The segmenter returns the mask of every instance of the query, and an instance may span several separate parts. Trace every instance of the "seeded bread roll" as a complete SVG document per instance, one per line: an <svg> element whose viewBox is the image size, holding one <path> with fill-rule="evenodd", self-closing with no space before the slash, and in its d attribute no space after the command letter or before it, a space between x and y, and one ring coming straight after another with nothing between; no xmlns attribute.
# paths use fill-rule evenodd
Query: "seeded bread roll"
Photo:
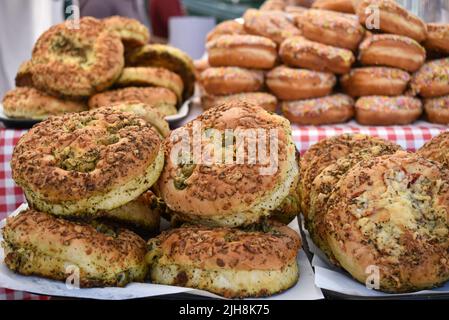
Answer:
<svg viewBox="0 0 449 320"><path fill-rule="evenodd" d="M8 218L6 225L2 230L5 257L4 261L7 267L15 272L25 275L35 275L57 280L65 281L75 270L79 271L79 283L81 287L99 287L118 286L122 287L131 282L143 282L148 269L145 260L145 242L139 236L128 230L97 223L92 225L65 220L46 213L39 212L34 210L26 210L16 216Z"/></svg>
<svg viewBox="0 0 449 320"><path fill-rule="evenodd" d="M86 111L87 107L82 101L73 101L65 99L57 98L37 89L30 87L18 87L7 92L3 98L2 102L5 115L12 118L32 119L36 119L40 120L48 118L49 116L60 115L67 113Z"/></svg>
<svg viewBox="0 0 449 320"><path fill-rule="evenodd" d="M367 65L376 65L393 67L402 69L411 72L415 72L424 64L426 57L426 51L419 43L412 39L407 37L389 34L377 34L368 36L365 39L360 45L359 50L359 59L362 64Z"/></svg>
<svg viewBox="0 0 449 320"><path fill-rule="evenodd" d="M279 207L287 196L298 175L295 146L291 134L291 126L285 118L268 112L260 107L243 102L230 102L210 109L183 127L174 130L166 141L166 164L158 183L160 194L169 209L174 212L178 220L211 226L227 226L234 227L248 225L258 221ZM195 139L186 140L194 131L209 135L213 133L214 141L219 141L220 150L217 154L225 157L202 161L192 153L198 148L198 144L194 148ZM265 141L276 152L259 150L258 160L250 156L251 148L241 148L243 139L255 142L251 132L257 132L258 141ZM201 139L201 150L210 150L211 144L210 139ZM233 132L234 139L229 138L229 131ZM271 156L277 157L277 161L272 161ZM189 152L186 148L187 144L191 146ZM201 120L201 128L197 127Z"/></svg>
<svg viewBox="0 0 449 320"><path fill-rule="evenodd" d="M107 28L110 30L118 33L122 41L126 51L132 50L132 49L137 47L142 46L148 43L150 39L150 34L148 28L137 20L121 16L112 16L103 20Z"/></svg>
<svg viewBox="0 0 449 320"><path fill-rule="evenodd" d="M449 169L449 132L446 131L434 137L418 150L417 153L419 155L430 160L438 162L444 166Z"/></svg>
<svg viewBox="0 0 449 320"><path fill-rule="evenodd" d="M165 232L158 237L149 241L146 259L150 267L150 275L152 282L156 283L196 288L210 291L228 298L260 297L272 295L292 287L298 281L299 273L296 258L301 241L296 233L286 226L271 226L268 232L250 231L242 231L237 229L225 228L183 227Z"/></svg>
<svg viewBox="0 0 449 320"><path fill-rule="evenodd" d="M380 67L365 67L361 68L352 69L348 74L343 75L340 79L340 83L344 91L348 94L353 97L377 95L392 96L400 95L404 93L411 78L408 72L396 68Z"/></svg>
<svg viewBox="0 0 449 320"><path fill-rule="evenodd" d="M101 210L111 210L123 205L136 198L154 184L160 175L164 162L164 151L160 135L140 117L131 113L123 112L110 108L102 108L90 111L50 118L36 125L21 138L14 149L11 164L13 179L23 190L30 206L39 210L57 215L72 216L94 215Z"/></svg>
<svg viewBox="0 0 449 320"><path fill-rule="evenodd" d="M353 53L349 50L330 46L308 40L302 37L291 37L283 42L280 47L279 54L283 62L289 66L298 67L314 70L316 71L329 72L337 74L343 74L348 73L355 60Z"/></svg>
<svg viewBox="0 0 449 320"><path fill-rule="evenodd" d="M336 189L330 200L331 206L325 217L327 228L327 240L334 255L342 267L363 284L373 272L373 265L379 269L379 290L386 292L399 293L430 289L441 285L449 279L449 227L448 223L449 201L449 171L436 163L407 152L399 152L395 154L379 157L362 162L353 167L337 184Z"/></svg>
<svg viewBox="0 0 449 320"><path fill-rule="evenodd" d="M251 92L249 93L243 93L224 96L215 96L206 94L202 95L201 99L202 107L206 110L211 108L217 106L228 103L235 102L244 102L262 107L264 109L271 112L275 112L277 107L278 102L275 96L268 93L262 92Z"/></svg>

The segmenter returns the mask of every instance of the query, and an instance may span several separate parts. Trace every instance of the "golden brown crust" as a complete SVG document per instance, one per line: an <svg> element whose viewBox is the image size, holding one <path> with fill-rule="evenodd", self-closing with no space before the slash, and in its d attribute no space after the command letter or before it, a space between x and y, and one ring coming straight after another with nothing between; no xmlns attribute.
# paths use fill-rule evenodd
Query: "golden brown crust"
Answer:
<svg viewBox="0 0 449 320"><path fill-rule="evenodd" d="M38 88L51 94L72 97L85 97L106 89L119 77L124 65L123 46L118 35L109 31L103 22L91 17L82 17L79 22L79 29L71 29L71 21L55 25L41 35L34 46L32 57L32 76L33 84Z"/></svg>
<svg viewBox="0 0 449 320"><path fill-rule="evenodd" d="M58 117L53 117L36 125L21 138L14 149L11 165L14 179L24 190L26 194L34 193L49 203L57 203L65 201L75 201L104 193L127 182L143 174L148 167L155 161L162 144L160 137L154 129L141 118L130 113L124 113L111 108L101 108L92 111L69 114Z"/></svg>
<svg viewBox="0 0 449 320"><path fill-rule="evenodd" d="M208 52L209 64L216 67L225 66L234 66L246 68L265 69L271 69L276 62L277 56L276 44L271 40L267 38L253 35L222 35L207 43L206 46Z"/></svg>
<svg viewBox="0 0 449 320"><path fill-rule="evenodd" d="M9 117L15 118L44 119L50 116L57 115L61 115L65 113L86 111L87 107L83 102L60 99L49 95L34 88L28 87L19 87L7 92L4 97L2 102L5 114Z"/></svg>
<svg viewBox="0 0 449 320"><path fill-rule="evenodd" d="M259 10L264 11L271 11L276 10L283 11L286 7L286 1L282 0L267 0L260 6Z"/></svg>
<svg viewBox="0 0 449 320"><path fill-rule="evenodd" d="M201 83L207 93L214 95L226 95L247 92L256 92L262 90L264 83L264 76L263 71L246 69L237 67L211 67L202 72L200 78Z"/></svg>
<svg viewBox="0 0 449 320"><path fill-rule="evenodd" d="M175 93L180 103L182 100L182 95L184 88L183 82L180 76L175 73L163 68L151 67L125 67L123 70L121 75L115 83L116 86L124 87L137 86L150 86L167 88Z"/></svg>
<svg viewBox="0 0 449 320"><path fill-rule="evenodd" d="M24 86L31 87L33 86L32 77L32 65L31 60L27 60L22 63L21 64L15 78L15 83L16 87L20 87Z"/></svg>
<svg viewBox="0 0 449 320"><path fill-rule="evenodd" d="M367 10L368 7L372 6L378 9L380 22L379 26L380 30L386 33L395 34L409 37L419 42L421 42L425 40L427 36L427 27L424 21L401 6L394 1L388 0L364 0L362 1L357 1L358 3L355 8L358 16L362 25L365 25L368 19L370 19L370 14L372 14L372 10Z"/></svg>
<svg viewBox="0 0 449 320"><path fill-rule="evenodd" d="M402 149L400 146L388 141L384 141L384 143L355 152L339 159L334 163L325 168L314 180L310 192L310 209L308 213L306 224L308 230L314 243L328 256L332 262L337 263L327 243L326 225L324 219L330 204L329 199L333 192L335 187L340 179L353 167L358 163L364 160L368 160L375 157L394 153Z"/></svg>
<svg viewBox="0 0 449 320"><path fill-rule="evenodd" d="M304 69L299 69L291 68L282 65L273 69L266 74L266 83L271 92L281 100L294 100L314 98L325 96L330 94L336 82L336 77L332 73L320 72Z"/></svg>
<svg viewBox="0 0 449 320"><path fill-rule="evenodd" d="M266 110L271 112L275 112L278 102L276 97L268 93L262 92L252 92L248 93L243 93L226 96L222 96L202 95L201 100L202 106L204 110L227 103L240 101L259 106Z"/></svg>
<svg viewBox="0 0 449 320"><path fill-rule="evenodd" d="M100 224L95 227L90 225L68 221L48 214L32 210L26 210L16 216L8 218L6 225L2 231L5 245L5 264L14 271L26 275L36 275L64 281L70 275L66 273L66 266L74 266L79 268L80 286L86 287L124 286L130 282L144 280L147 268L145 264L145 242L135 234L125 229L113 228Z"/></svg>
<svg viewBox="0 0 449 320"><path fill-rule="evenodd" d="M284 116L292 122L301 125L318 125L340 123L346 122L354 116L354 102L352 98L343 94L336 94L324 97L312 99L291 101L284 101L281 107Z"/></svg>
<svg viewBox="0 0 449 320"><path fill-rule="evenodd" d="M182 127L173 131L170 137L166 139L166 164L158 184L161 196L171 210L177 213L181 220L210 225L233 226L246 225L258 221L261 217L269 215L270 211L276 209L289 193L290 185L294 182L298 169L295 160L295 148L291 135L291 129L287 120L277 115L271 114L260 107L241 101L227 103L208 110L194 120ZM257 129L261 130L266 135L272 128L276 135L278 160L274 163L268 164L258 160L251 164L246 161L226 163L222 162L209 164L195 159L178 159L177 153L172 154L172 150L179 150L180 144L179 139L186 134L192 137L194 127L201 121L201 132L214 129L219 131L222 140L226 129L235 130L235 140L231 144L234 148L222 146L223 154L233 152L236 158L238 140L244 138L243 132L238 130ZM203 150L209 142L207 138L200 141ZM198 144L193 138L187 142L192 146L194 142ZM190 147L190 157L194 149ZM246 155L248 151L246 147L243 151Z"/></svg>
<svg viewBox="0 0 449 320"><path fill-rule="evenodd" d="M421 95L423 97L428 98L442 96L449 94L449 58L445 58L443 59L435 60L427 62L415 73L411 81L411 87L414 93Z"/></svg>
<svg viewBox="0 0 449 320"><path fill-rule="evenodd" d="M329 46L308 40L302 37L291 37L284 41L281 46L279 52L280 56L284 63L291 66L304 68L319 71L330 72L338 74L343 74L349 72L351 65L355 62L355 58L353 54L350 50Z"/></svg>
<svg viewBox="0 0 449 320"><path fill-rule="evenodd" d="M352 153L371 147L385 144L385 140L376 137L372 137L361 134L345 134L337 136L331 137L320 141L309 148L307 152L301 157L300 164L300 178L299 191L301 203L301 208L303 215L307 218L308 213L310 206L310 189L314 180L325 168L339 159Z"/></svg>
<svg viewBox="0 0 449 320"><path fill-rule="evenodd" d="M362 64L367 65L380 65L398 68L411 72L418 70L424 63L426 58L426 51L420 44L411 38L403 36L388 34L378 34L367 36L365 39L360 45L359 50L359 59Z"/></svg>
<svg viewBox="0 0 449 320"><path fill-rule="evenodd" d="M150 240L149 245L154 250L158 251L159 259L163 258L184 265L194 266L207 269L228 268L235 270L273 270L282 269L287 263L296 258L297 252L301 244L298 234L287 226L273 226L269 233L253 232L247 232L231 228L184 227L164 232L155 239Z"/></svg>
<svg viewBox="0 0 449 320"><path fill-rule="evenodd" d="M409 124L417 120L421 115L423 111L421 100L413 97L403 96L390 97L384 96L368 96L366 97L362 97L358 99L355 105L356 119L360 124L367 125L402 125Z"/></svg>
<svg viewBox="0 0 449 320"><path fill-rule="evenodd" d="M354 6L353 8L352 0L315 0L312 5L312 8L327 10L336 11L346 13L351 13L351 14L355 13Z"/></svg>
<svg viewBox="0 0 449 320"><path fill-rule="evenodd" d="M148 28L137 20L121 16L112 16L103 20L107 28L118 33L124 45L126 50L132 49L136 47L146 45L150 40L150 34Z"/></svg>
<svg viewBox="0 0 449 320"><path fill-rule="evenodd" d="M220 23L216 25L214 29L207 34L206 41L208 42L219 36L227 34L246 34L243 24L234 20L228 20Z"/></svg>
<svg viewBox="0 0 449 320"><path fill-rule="evenodd" d="M364 36L365 30L360 24L356 16L347 15L325 10L321 10L311 9L295 18L295 23L298 25L302 32L303 36L310 40L315 41L332 46L348 49L354 51L357 49Z"/></svg>
<svg viewBox="0 0 449 320"><path fill-rule="evenodd" d="M331 199L332 204L325 218L328 235L328 242L339 263L357 280L364 283L370 274L367 268L372 265L378 267L380 272L380 290L387 292L408 292L431 288L441 285L449 279L449 243L448 239L449 185L449 172L439 165L417 155L404 152L399 152L393 155L384 156L361 162L351 169L339 182Z"/></svg>
<svg viewBox="0 0 449 320"><path fill-rule="evenodd" d="M421 156L430 160L438 162L444 166L449 169L449 132L444 132L434 137L418 150L417 149L417 154Z"/></svg>
<svg viewBox="0 0 449 320"><path fill-rule="evenodd" d="M435 51L440 53L449 54L449 23L427 23L428 35L426 40L424 43L424 47L429 51Z"/></svg>
<svg viewBox="0 0 449 320"><path fill-rule="evenodd" d="M96 109L104 106L108 106L120 103L124 103L137 102L146 104L154 107L165 115L176 114L176 95L171 91L165 88L155 87L150 87L146 88L142 87L128 87L120 89L106 91L95 95L90 98L88 102L89 109ZM170 111L172 112L165 112Z"/></svg>
<svg viewBox="0 0 449 320"><path fill-rule="evenodd" d="M251 34L257 35L269 38L278 44L280 44L286 39L293 36L297 36L301 35L301 31L290 21L285 13L281 11L262 11L254 9L248 9L243 16L245 31Z"/></svg>
<svg viewBox="0 0 449 320"><path fill-rule="evenodd" d="M348 94L353 97L376 95L395 96L403 94L406 89L411 77L407 72L397 68L381 67L365 67L361 68L352 69L348 74L343 75L340 79L340 83L344 91Z"/></svg>
<svg viewBox="0 0 449 320"><path fill-rule="evenodd" d="M444 96L438 98L426 99L424 105L425 112L429 121L433 123L444 124L449 124L449 96Z"/></svg>

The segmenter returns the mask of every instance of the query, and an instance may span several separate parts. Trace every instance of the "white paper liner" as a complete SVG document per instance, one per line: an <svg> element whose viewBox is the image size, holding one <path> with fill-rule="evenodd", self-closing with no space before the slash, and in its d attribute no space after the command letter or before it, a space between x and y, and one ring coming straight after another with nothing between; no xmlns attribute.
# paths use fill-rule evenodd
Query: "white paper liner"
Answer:
<svg viewBox="0 0 449 320"><path fill-rule="evenodd" d="M119 300L141 298L180 293L188 293L201 296L223 298L216 295L205 291L188 288L147 283L132 283L123 288L114 287L98 288L69 289L64 282L56 281L33 276L25 276L19 275L9 270L3 262L4 258L3 248L0 249L0 287L43 295L67 297L78 298L85 298L105 300ZM315 286L313 270L303 250L298 253L298 261L300 272L300 278L298 282L295 286L284 292L264 299L271 300L315 300L324 298L320 289ZM299 233L299 226L296 218L289 226ZM27 204L23 204L18 208L9 216L14 215L27 208ZM5 220L0 221L0 228L4 226ZM0 234L0 241L3 239Z"/></svg>

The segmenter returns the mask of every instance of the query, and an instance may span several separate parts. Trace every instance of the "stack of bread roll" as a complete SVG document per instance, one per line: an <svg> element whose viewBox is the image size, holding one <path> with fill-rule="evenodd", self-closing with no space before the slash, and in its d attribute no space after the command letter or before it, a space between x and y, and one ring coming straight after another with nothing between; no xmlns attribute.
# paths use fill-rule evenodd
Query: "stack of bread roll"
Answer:
<svg viewBox="0 0 449 320"><path fill-rule="evenodd" d="M302 125L315 125L346 122L354 116L359 123L365 125L400 125L412 123L422 115L424 104L429 122L448 123L448 59L443 57L448 54L449 24L427 24L392 0L365 0L361 1L343 0L336 1L320 0L313 3L311 8L290 5L283 0L268 0L259 11L250 8L243 17L243 25L235 21L224 22L211 32L210 37L218 37L225 33L229 39L244 33L269 38L277 44L278 57L272 69L265 69L265 90L276 96L280 103L282 112L290 121ZM367 14L372 8L379 8L380 26L370 26L372 17ZM259 51L253 51L252 59L240 56L241 60L250 61L263 54ZM205 103L212 100L204 98ZM207 68L207 64L203 64L202 68Z"/></svg>
<svg viewBox="0 0 449 320"><path fill-rule="evenodd" d="M441 286L449 280L449 228L448 217L449 207L448 132L434 138L415 153L404 152L397 144L378 138L359 134L334 136L323 140L314 145L305 153L300 162L300 194L301 210L305 219L305 225L314 243L331 262L344 269L357 280L378 290L393 293L413 292Z"/></svg>
<svg viewBox="0 0 449 320"><path fill-rule="evenodd" d="M126 103L142 103L148 111L148 118L158 117L162 119L167 116L176 114L179 106L193 94L195 78L193 62L187 54L175 48L163 45L149 44L150 36L149 30L137 20L116 16L103 19L97 19L90 17L84 17L79 20L79 28L73 28L71 20L54 26L40 36L34 47L31 59L20 66L16 78L16 88L6 93L3 99L4 114L12 118L41 120L53 115L59 115L70 112L79 112L107 105Z"/></svg>

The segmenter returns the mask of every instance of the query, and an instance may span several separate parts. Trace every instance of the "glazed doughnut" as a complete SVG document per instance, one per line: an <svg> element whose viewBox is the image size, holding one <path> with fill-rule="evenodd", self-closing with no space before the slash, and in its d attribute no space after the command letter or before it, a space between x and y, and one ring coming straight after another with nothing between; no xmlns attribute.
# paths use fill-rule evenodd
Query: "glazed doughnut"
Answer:
<svg viewBox="0 0 449 320"><path fill-rule="evenodd" d="M158 234L160 230L160 220L162 207L158 198L151 191L147 191L135 199L117 208L107 211L102 211L98 212L99 220L102 221L117 223L146 237L150 235Z"/></svg>
<svg viewBox="0 0 449 320"><path fill-rule="evenodd" d="M201 72L202 72L208 68L210 68L209 61L208 63L208 59L206 56L202 58L195 60L194 63L196 74L196 80L197 78L199 82L200 80L200 76Z"/></svg>
<svg viewBox="0 0 449 320"><path fill-rule="evenodd" d="M384 126L393 125L404 125L409 124L417 120L421 115L423 111L421 100L413 97L403 96L390 97L384 96L368 96L359 98L356 103L355 106L356 119L358 123L365 125L380 125Z"/></svg>
<svg viewBox="0 0 449 320"><path fill-rule="evenodd" d="M18 87L7 92L4 97L2 102L5 115L12 118L31 119L36 119L41 120L54 115L61 115L65 113L86 111L87 107L83 102L66 100L57 98L31 87Z"/></svg>
<svg viewBox="0 0 449 320"><path fill-rule="evenodd" d="M251 92L247 93L241 93L232 95L224 96L215 96L206 94L201 96L201 103L204 110L206 110L219 105L234 102L244 102L262 107L264 109L271 112L275 112L277 107L278 102L276 97L268 93L262 92Z"/></svg>
<svg viewBox="0 0 449 320"><path fill-rule="evenodd" d="M417 152L418 155L425 158L439 163L449 170L449 131L445 131L434 137L422 146Z"/></svg>
<svg viewBox="0 0 449 320"><path fill-rule="evenodd" d="M141 86L150 86L167 88L175 93L178 99L178 103L182 101L182 95L184 88L183 81L179 75L164 68L150 67L125 67L123 70L121 75L115 83L115 85L120 87Z"/></svg>
<svg viewBox="0 0 449 320"><path fill-rule="evenodd" d="M426 57L426 51L419 43L412 39L407 37L389 34L377 34L366 37L364 41L360 44L359 51L359 61L365 65L379 65L399 68L410 72L414 72L420 68L424 64Z"/></svg>
<svg viewBox="0 0 449 320"><path fill-rule="evenodd" d="M421 69L414 74L411 81L411 87L413 91L423 97L428 98L442 96L449 94L449 58L442 59L426 62L421 68Z"/></svg>
<svg viewBox="0 0 449 320"><path fill-rule="evenodd" d="M311 9L295 18L295 22L301 30L303 36L310 40L337 47L348 49L353 51L357 50L358 46L364 37L365 30L360 24L356 16L347 15L325 10Z"/></svg>
<svg viewBox="0 0 449 320"><path fill-rule="evenodd" d="M424 105L425 112L429 121L433 123L444 124L446 125L449 124L449 94L448 96L438 97L439 98L426 99Z"/></svg>
<svg viewBox="0 0 449 320"><path fill-rule="evenodd" d="M91 225L64 220L49 214L32 210L26 210L13 217L8 218L5 226L2 231L5 257L4 261L7 267L17 273L28 276L35 275L65 282L73 270L67 269L68 265L79 268L79 281L80 287L104 287L117 286L122 287L131 282L143 282L148 269L145 260L145 241L132 232L122 228L117 228L99 223Z"/></svg>
<svg viewBox="0 0 449 320"><path fill-rule="evenodd" d="M278 66L266 74L266 83L271 92L281 100L295 100L313 98L325 96L330 94L336 82L336 77L331 73L314 71L305 69L296 69L285 66Z"/></svg>
<svg viewBox="0 0 449 320"><path fill-rule="evenodd" d="M138 66L163 68L175 73L181 77L184 86L183 99L186 100L190 98L194 93L195 81L195 68L192 60L189 55L179 49L168 45L158 44L152 44L143 46L127 56L127 66Z"/></svg>
<svg viewBox="0 0 449 320"><path fill-rule="evenodd" d="M262 90L264 83L264 76L263 71L246 69L237 67L213 67L207 69L201 73L200 78L201 84L208 94L215 95L225 95L248 92L256 92Z"/></svg>
<svg viewBox="0 0 449 320"><path fill-rule="evenodd" d="M16 87L20 87L24 86L31 87L33 86L32 77L32 65L31 60L27 60L21 64L15 78L15 83Z"/></svg>
<svg viewBox="0 0 449 320"><path fill-rule="evenodd" d="M349 50L330 46L311 41L301 37L292 37L284 41L281 46L279 52L280 56L285 64L295 67L299 67L319 71L329 72L339 74L348 73L355 60L353 53Z"/></svg>
<svg viewBox="0 0 449 320"><path fill-rule="evenodd" d="M379 16L380 22L379 26L380 30L386 33L401 35L411 38L419 42L421 42L425 40L427 36L427 27L424 21L401 6L394 1L388 0L361 0L355 5L356 13L359 17L360 23L370 29L367 24L373 12L368 7L372 6L379 10Z"/></svg>
<svg viewBox="0 0 449 320"><path fill-rule="evenodd" d="M352 0L315 0L313 4L312 3L312 8L327 10L335 11L340 12L354 14L355 12L352 2Z"/></svg>
<svg viewBox="0 0 449 320"><path fill-rule="evenodd" d="M277 57L276 43L267 38L253 35L224 35L214 39L206 44L209 57L209 64L214 67L225 66L234 66L246 68L263 69L271 69L275 64Z"/></svg>
<svg viewBox="0 0 449 320"><path fill-rule="evenodd" d="M216 25L214 29L207 34L206 41L208 42L219 36L224 35L242 34L246 34L243 24L237 21L233 20L228 20L220 23Z"/></svg>
<svg viewBox="0 0 449 320"><path fill-rule="evenodd" d="M121 16L111 16L103 20L107 28L118 33L123 43L126 50L132 49L136 47L142 46L150 42L150 34L148 28L140 22L138 20Z"/></svg>
<svg viewBox="0 0 449 320"><path fill-rule="evenodd" d="M314 180L325 168L334 163L340 158L347 156L351 153L375 146L383 146L386 142L382 139L361 134L344 134L324 139L315 144L310 147L300 160L300 181L298 189L300 198L301 210L307 222L310 206L310 197L311 187Z"/></svg>
<svg viewBox="0 0 449 320"><path fill-rule="evenodd" d="M339 159L334 163L325 168L314 180L310 192L310 209L307 218L307 229L315 245L319 247L333 263L338 264L327 243L326 225L324 219L328 209L331 205L329 199L334 191L339 180L353 167L358 163L364 160L368 160L378 156L393 154L401 149L400 146L388 141L382 144L364 149L350 154Z"/></svg>
<svg viewBox="0 0 449 320"><path fill-rule="evenodd" d="M177 113L176 104L177 101L176 96L172 91L165 88L155 87L129 87L125 88L107 91L92 96L88 101L88 105L89 109L93 109L116 104L134 102L147 104L153 107L165 116L172 115Z"/></svg>
<svg viewBox="0 0 449 320"><path fill-rule="evenodd" d="M243 16L245 32L252 34L269 38L278 44L280 44L287 38L301 35L301 31L289 20L284 12L280 11L261 11L254 9L248 9Z"/></svg>
<svg viewBox="0 0 449 320"><path fill-rule="evenodd" d="M449 191L449 172L440 165L414 154L401 151L394 154L374 158L357 164L339 181L331 198L332 204L325 217L327 228L327 240L334 255L343 268L364 285L371 272L367 272L371 266L376 266L380 269L379 278L380 291L395 293L402 293L434 288L441 285L449 279L449 242L447 238L448 233Z"/></svg>
<svg viewBox="0 0 449 320"><path fill-rule="evenodd" d="M165 140L166 154L171 156L167 160L158 184L161 197L171 211L175 213L176 220L211 226L226 226L233 227L249 225L257 222L262 218L270 215L270 212L278 208L289 194L292 185L296 182L298 171L295 146L291 134L291 128L288 120L278 115L270 113L258 106L238 101L225 104L207 110L201 115L184 126L173 131L170 136ZM225 164L219 162L208 165L181 159L170 153L179 151L178 141L179 137L185 134L191 135L194 129L194 124L201 122L201 132L216 129L222 138L225 134L225 130L247 130L252 129L264 132L272 129L276 131L277 150L278 160L276 164L259 161L254 163L230 161ZM236 133L231 141L225 142L219 154L225 153L225 149L230 150L237 147L242 136ZM248 147L239 151L242 157L248 159ZM202 151L210 144L207 139L202 139Z"/></svg>
<svg viewBox="0 0 449 320"><path fill-rule="evenodd" d="M41 35L34 46L32 56L32 81L34 86L53 95L72 97L85 97L106 89L119 77L124 65L124 52L123 45L117 33L110 32L103 22L91 17L82 17L79 22L79 29L72 29L70 21L55 25Z"/></svg>
<svg viewBox="0 0 449 320"><path fill-rule="evenodd" d="M52 117L36 125L21 137L14 149L11 164L13 180L22 188L31 207L49 213L66 216L85 215L94 216L98 211L111 210L130 202L152 186L159 176L164 164L164 148L159 134L139 116L109 108L100 108L85 112L68 114L57 117Z"/></svg>
<svg viewBox="0 0 449 320"><path fill-rule="evenodd" d="M124 112L129 112L134 114L142 118L155 129L163 138L167 137L170 133L170 129L168 123L165 119L165 115L160 112L153 106L138 102L124 102L126 103L111 104L110 106L117 110Z"/></svg>
<svg viewBox="0 0 449 320"><path fill-rule="evenodd" d="M341 94L336 94L324 97L312 99L291 101L284 101L281 107L284 116L292 122L301 125L318 125L340 123L346 122L354 116L354 101L348 96Z"/></svg>
<svg viewBox="0 0 449 320"><path fill-rule="evenodd" d="M376 95L395 96L403 94L406 89L411 77L407 72L400 69L385 67L365 67L353 69L348 74L344 75L340 78L340 83L345 93L353 97Z"/></svg>
<svg viewBox="0 0 449 320"><path fill-rule="evenodd" d="M424 43L424 47L429 51L433 51L445 54L449 54L449 24L445 23L427 23L428 35L426 40Z"/></svg>
<svg viewBox="0 0 449 320"><path fill-rule="evenodd" d="M149 251L145 257L150 268L150 279L154 283L196 288L209 291L228 298L258 297L269 296L287 289L295 285L299 277L299 273L296 258L301 242L296 232L286 226L272 226L268 232L252 231L244 231L228 228L214 228L184 227L167 231L156 238L150 240L147 245Z"/></svg>

